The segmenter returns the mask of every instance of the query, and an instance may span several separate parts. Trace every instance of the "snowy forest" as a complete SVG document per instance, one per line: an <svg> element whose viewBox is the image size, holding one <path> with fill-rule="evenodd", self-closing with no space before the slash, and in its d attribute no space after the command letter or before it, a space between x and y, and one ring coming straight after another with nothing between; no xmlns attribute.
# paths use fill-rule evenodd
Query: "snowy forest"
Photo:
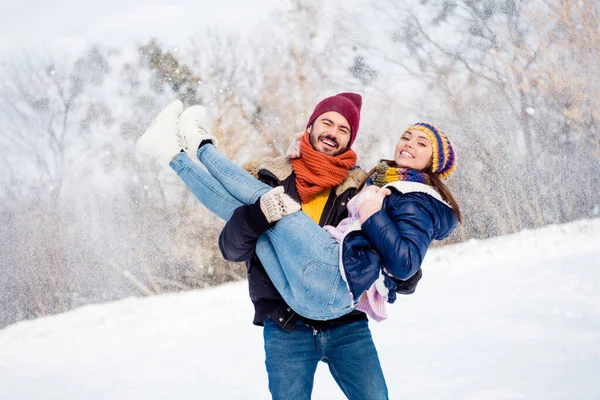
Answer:
<svg viewBox="0 0 600 400"><path fill-rule="evenodd" d="M207 27L180 43L168 43L157 36L142 43L124 43L120 49L97 43L78 54L21 54L0 58L0 120L4 129L0 137L0 328L25 319L63 312L85 304L201 288L245 278L245 265L224 262L216 244L223 222L204 210L172 171L135 152L134 144L156 113L174 97L188 105L203 104L212 112L212 130L219 140L221 151L241 165L256 158L282 155L296 132L301 131L318 100L342 91L355 91L363 95L361 128L354 146L362 169L369 170L380 158L388 158L403 128L417 121L430 121L443 129L455 145L459 167L447 183L462 208L464 223L444 244L486 238L600 215L600 2L593 0L425 0L340 3L332 0L325 8L312 0L285 0L251 35Z"/></svg>

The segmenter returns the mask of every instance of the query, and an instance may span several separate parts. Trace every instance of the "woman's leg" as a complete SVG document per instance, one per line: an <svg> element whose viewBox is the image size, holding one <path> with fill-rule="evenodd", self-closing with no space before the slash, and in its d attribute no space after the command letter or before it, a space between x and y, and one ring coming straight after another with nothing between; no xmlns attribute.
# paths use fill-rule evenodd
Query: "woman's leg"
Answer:
<svg viewBox="0 0 600 400"><path fill-rule="evenodd" d="M339 264L339 244L325 231L303 212L298 212L280 219L276 225L260 237L257 243L256 252L269 276L284 299L299 314L310 319L325 320L336 318L346 314L355 309L355 301L340 273Z"/></svg>
<svg viewBox="0 0 600 400"><path fill-rule="evenodd" d="M197 154L198 160L204 165L211 175L215 178L236 198L245 204L253 204L264 194L273 188L268 185L258 180L241 167L226 157L221 153L211 144L205 144L198 149Z"/></svg>
<svg viewBox="0 0 600 400"><path fill-rule="evenodd" d="M282 296L295 311L308 318L321 320L335 318L354 310L354 300L341 276L338 264L339 260L339 246L333 238L303 212L296 212L281 219L258 240L256 251L271 279ZM261 196L272 188L256 179L244 170L218 152L212 144L207 144L198 149L198 158L206 167L208 172L193 162L185 155L177 155L170 164L204 206L227 221L237 206L256 202Z"/></svg>
<svg viewBox="0 0 600 400"><path fill-rule="evenodd" d="M191 160L186 153L178 153L171 161L169 165L181 178L190 190L200 202L204 206L210 211L225 221L229 220L234 211L243 204L223 187L224 186L209 173Z"/></svg>

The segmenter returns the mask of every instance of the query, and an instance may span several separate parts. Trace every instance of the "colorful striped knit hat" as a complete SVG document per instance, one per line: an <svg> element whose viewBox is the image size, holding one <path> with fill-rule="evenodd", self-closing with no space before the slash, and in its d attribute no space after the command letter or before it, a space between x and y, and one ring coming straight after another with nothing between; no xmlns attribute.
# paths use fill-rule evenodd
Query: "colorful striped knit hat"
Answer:
<svg viewBox="0 0 600 400"><path fill-rule="evenodd" d="M441 178L446 179L452 174L456 166L456 160L453 148L450 142L444 133L437 127L431 124L420 122L408 127L405 131L418 130L427 134L433 147L433 154L431 170L433 173L437 173Z"/></svg>

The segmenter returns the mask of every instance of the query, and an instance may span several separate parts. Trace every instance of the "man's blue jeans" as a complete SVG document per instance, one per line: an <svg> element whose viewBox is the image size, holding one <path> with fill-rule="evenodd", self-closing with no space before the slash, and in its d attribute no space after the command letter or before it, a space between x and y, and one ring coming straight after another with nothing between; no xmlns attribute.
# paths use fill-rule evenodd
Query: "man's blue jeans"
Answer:
<svg viewBox="0 0 600 400"><path fill-rule="evenodd" d="M322 361L328 364L331 374L345 395L352 400L371 400L388 399L387 388L376 349L366 320L317 330L299 321L292 331L286 331L273 319L267 318L264 323L264 336L266 359L266 366L269 382L269 387L273 400L305 400L311 398L315 374L318 362Z"/></svg>
<svg viewBox="0 0 600 400"><path fill-rule="evenodd" d="M296 212L281 219L258 239L256 252L274 285L289 306L302 316L316 320L330 320L344 315L354 310L358 299L354 299L339 270L339 243L303 212ZM244 204L252 204L272 188L253 177L246 171L218 152L212 144L206 144L197 151L198 160L206 167L206 171L196 164L184 153L180 153L173 158L170 165L181 178L190 190L205 207L224 220L229 220L235 209Z"/></svg>

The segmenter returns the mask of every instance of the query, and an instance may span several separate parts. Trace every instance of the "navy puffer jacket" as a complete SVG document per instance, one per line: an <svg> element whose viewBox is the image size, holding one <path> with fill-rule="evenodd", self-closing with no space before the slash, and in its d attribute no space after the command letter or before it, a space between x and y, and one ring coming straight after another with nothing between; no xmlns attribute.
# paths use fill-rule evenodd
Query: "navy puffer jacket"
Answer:
<svg viewBox="0 0 600 400"><path fill-rule="evenodd" d="M413 182L398 181L386 186L393 192L385 198L382 209L374 214L361 225L360 230L350 231L344 238L342 242L343 249L342 260L348 284L355 298L368 289L378 278L382 270L386 277L385 283L392 295L394 292L403 293L402 284L421 274L420 267L430 244L434 240L441 240L447 237L457 225L458 221L451 208L431 186ZM396 296L391 296L390 303L394 300Z"/></svg>

